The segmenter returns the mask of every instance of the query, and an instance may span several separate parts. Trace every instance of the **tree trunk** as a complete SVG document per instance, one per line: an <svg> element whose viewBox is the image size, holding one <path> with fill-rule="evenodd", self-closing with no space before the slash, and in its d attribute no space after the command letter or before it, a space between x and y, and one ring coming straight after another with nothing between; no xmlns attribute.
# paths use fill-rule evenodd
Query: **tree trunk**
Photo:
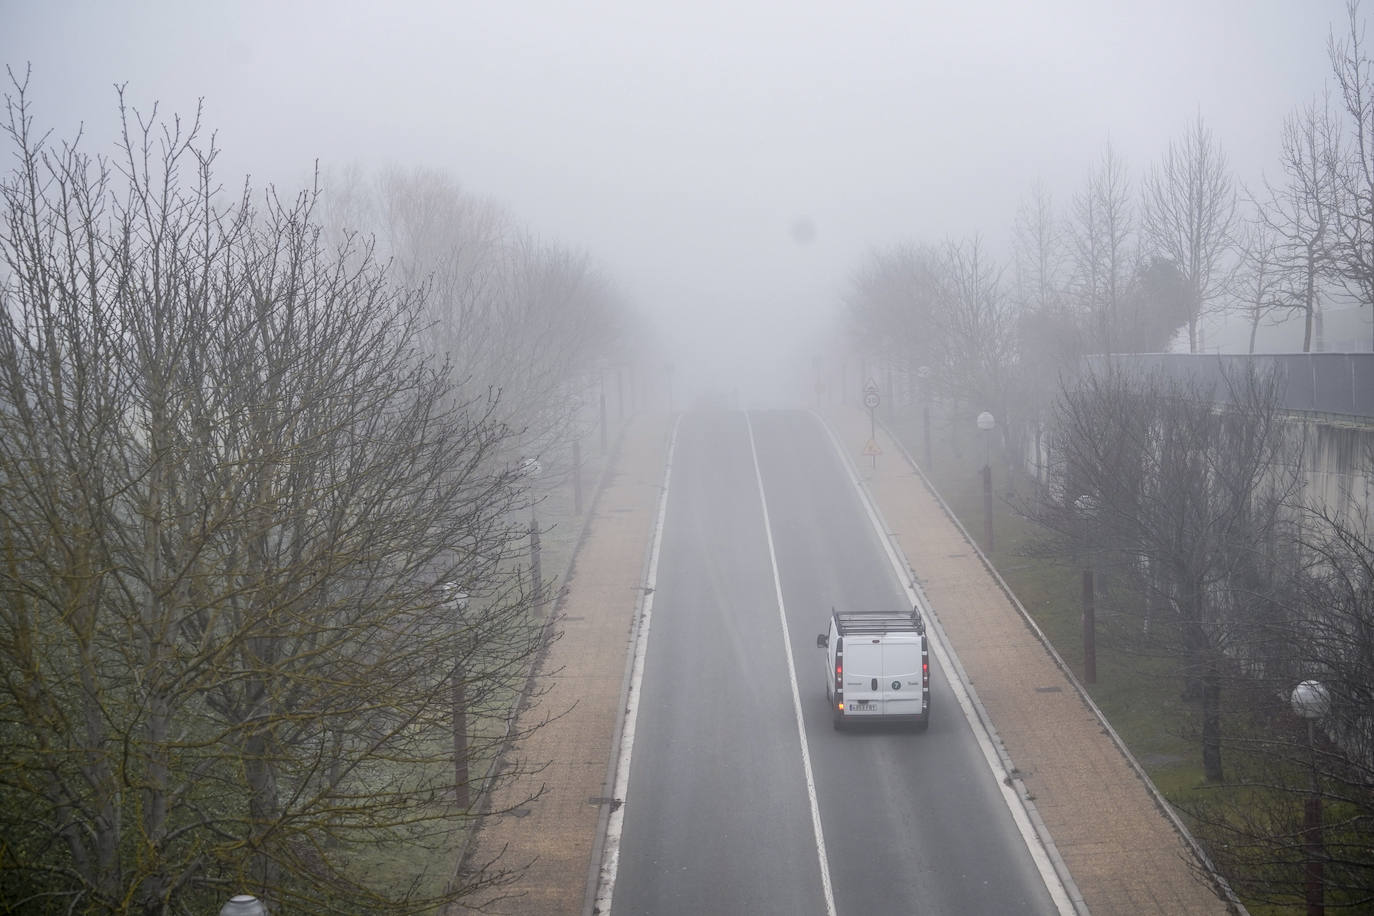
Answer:
<svg viewBox="0 0 1374 916"><path fill-rule="evenodd" d="M256 733L248 736L244 746L244 759L245 775L249 790L249 842L255 847L250 873L260 888L272 888L279 885L279 869L273 857L261 849L260 843L265 832L276 826L280 811L275 769L271 761L270 739L266 733Z"/></svg>

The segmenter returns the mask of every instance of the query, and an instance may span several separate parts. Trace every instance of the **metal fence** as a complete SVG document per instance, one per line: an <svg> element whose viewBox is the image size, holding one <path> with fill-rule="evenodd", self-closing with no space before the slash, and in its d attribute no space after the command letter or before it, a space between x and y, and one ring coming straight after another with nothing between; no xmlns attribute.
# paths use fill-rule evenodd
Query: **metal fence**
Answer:
<svg viewBox="0 0 1374 916"><path fill-rule="evenodd" d="M1314 353L1231 355L1209 354L1115 354L1108 356L1095 355L1087 358L1089 366L1100 369L1109 361L1127 371L1146 373L1157 371L1169 378L1212 388L1220 399L1227 393L1226 378L1253 366L1262 371L1277 369L1281 383L1280 407L1286 410L1374 419L1374 352L1366 353Z"/></svg>

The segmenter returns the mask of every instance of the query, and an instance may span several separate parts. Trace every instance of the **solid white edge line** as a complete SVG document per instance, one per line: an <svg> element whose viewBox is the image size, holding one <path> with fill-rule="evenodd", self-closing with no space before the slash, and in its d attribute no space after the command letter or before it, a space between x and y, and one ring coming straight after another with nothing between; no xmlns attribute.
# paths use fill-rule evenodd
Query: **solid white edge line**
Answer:
<svg viewBox="0 0 1374 916"><path fill-rule="evenodd" d="M827 916L835 916L836 911L821 820L818 807L818 799L803 716L782 592L766 497L751 423L747 410L745 417L761 504L766 538L773 576L784 647L800 743L804 774L811 814Z"/></svg>
<svg viewBox="0 0 1374 916"><path fill-rule="evenodd" d="M1011 780L999 757L983 722L976 712L965 684L962 667L955 664L953 651L923 591L911 577L909 564L899 553L871 498L833 430L813 411L845 468L901 586L914 606L919 607L928 624L927 631L935 636L932 640L940 666L947 673L947 679L1032 858L1060 914L1071 916L1076 912L1066 888L1050 860L1027 814L1023 801L1010 784Z"/></svg>
<svg viewBox="0 0 1374 916"><path fill-rule="evenodd" d="M631 678L626 698L625 717L612 799L620 802L609 814L595 901L596 912L610 914L618 866L620 842L622 834L640 692L649 635L654 593L679 422L675 420L668 448L666 465L655 525L655 529L636 634Z"/></svg>

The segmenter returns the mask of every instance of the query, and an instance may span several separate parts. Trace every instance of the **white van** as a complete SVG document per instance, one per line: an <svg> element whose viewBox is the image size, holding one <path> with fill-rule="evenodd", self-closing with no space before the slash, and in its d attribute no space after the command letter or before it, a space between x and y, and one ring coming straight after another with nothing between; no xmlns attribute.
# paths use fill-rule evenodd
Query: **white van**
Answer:
<svg viewBox="0 0 1374 916"><path fill-rule="evenodd" d="M916 609L906 613L836 612L833 608L828 632L817 635L817 647L827 649L826 694L835 729L840 729L850 723L912 723L920 732L928 729L930 710L928 643L923 621Z"/></svg>

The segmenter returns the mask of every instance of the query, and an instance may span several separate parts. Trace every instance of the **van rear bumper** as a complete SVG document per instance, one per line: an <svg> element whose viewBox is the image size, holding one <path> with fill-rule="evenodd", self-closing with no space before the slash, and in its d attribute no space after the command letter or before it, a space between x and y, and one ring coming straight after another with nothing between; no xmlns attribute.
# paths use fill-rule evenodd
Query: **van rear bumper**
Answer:
<svg viewBox="0 0 1374 916"><path fill-rule="evenodd" d="M918 714L886 714L875 712L851 713L847 710L840 715L846 723L866 723L881 724L885 723L900 724L914 724L924 721L928 716L929 708Z"/></svg>

